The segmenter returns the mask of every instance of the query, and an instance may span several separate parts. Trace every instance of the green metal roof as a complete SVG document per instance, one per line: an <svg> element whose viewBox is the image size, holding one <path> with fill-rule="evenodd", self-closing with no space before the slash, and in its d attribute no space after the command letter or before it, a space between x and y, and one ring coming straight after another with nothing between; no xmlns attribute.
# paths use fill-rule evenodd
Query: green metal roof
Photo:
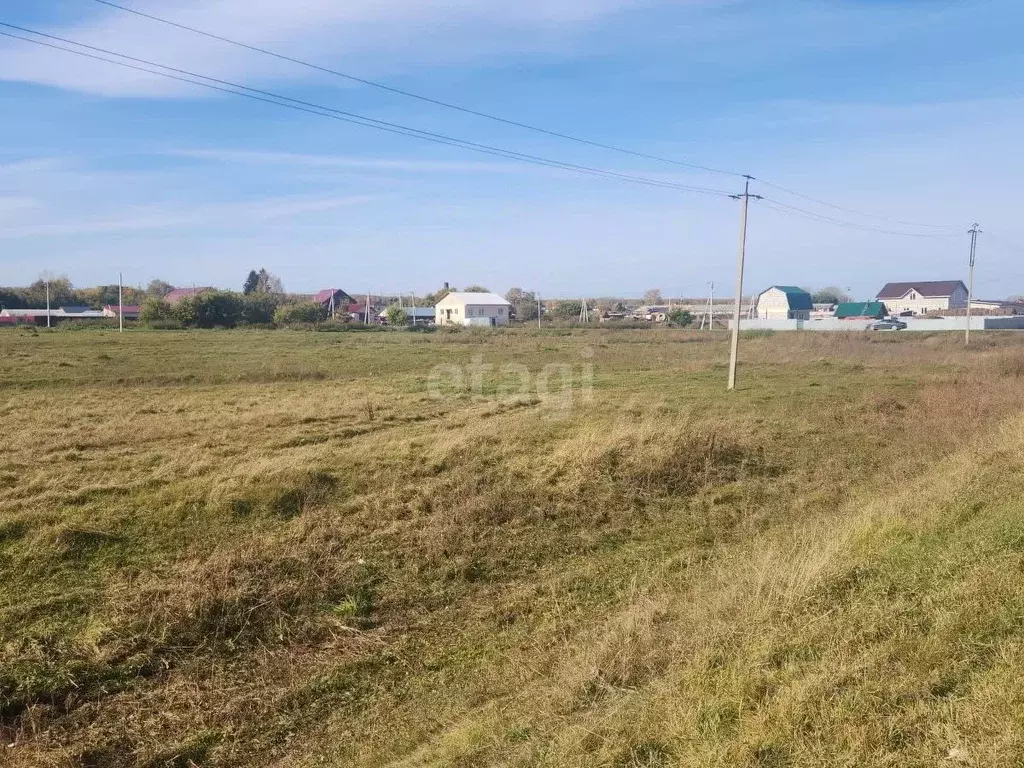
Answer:
<svg viewBox="0 0 1024 768"><path fill-rule="evenodd" d="M810 294L803 289L795 286L788 286L776 285L771 287L779 290L786 294L788 301L790 310L805 310L809 311L813 309L812 299Z"/></svg>
<svg viewBox="0 0 1024 768"><path fill-rule="evenodd" d="M840 319L861 317L870 318L883 318L886 314L886 308L884 303L875 301L876 302L848 302L838 304L834 316Z"/></svg>

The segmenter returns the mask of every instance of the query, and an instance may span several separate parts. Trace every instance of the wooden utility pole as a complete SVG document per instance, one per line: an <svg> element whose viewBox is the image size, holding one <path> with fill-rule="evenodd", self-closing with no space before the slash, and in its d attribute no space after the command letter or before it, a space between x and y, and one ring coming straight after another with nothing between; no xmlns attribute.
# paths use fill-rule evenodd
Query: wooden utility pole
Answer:
<svg viewBox="0 0 1024 768"><path fill-rule="evenodd" d="M739 337L742 308L742 298L749 205L750 198L761 199L759 195L751 195L749 190L752 177L747 175L744 194L731 196L735 199L742 201L741 214L741 224L736 287L734 306L730 358L727 390L735 390Z"/></svg>
<svg viewBox="0 0 1024 768"><path fill-rule="evenodd" d="M973 282L976 252L977 238L981 231L978 224L976 222L968 232L971 236L969 264L969 275L968 296L966 317L965 346L969 346L973 295Z"/></svg>

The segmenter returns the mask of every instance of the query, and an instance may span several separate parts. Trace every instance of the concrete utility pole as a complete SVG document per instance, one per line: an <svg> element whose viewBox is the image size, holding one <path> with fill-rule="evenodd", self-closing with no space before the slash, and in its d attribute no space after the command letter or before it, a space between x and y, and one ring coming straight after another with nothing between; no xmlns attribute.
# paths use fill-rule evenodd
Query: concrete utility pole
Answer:
<svg viewBox="0 0 1024 768"><path fill-rule="evenodd" d="M123 332L123 274L119 272L119 309L118 313L119 317L119 332Z"/></svg>
<svg viewBox="0 0 1024 768"><path fill-rule="evenodd" d="M51 320L50 297L50 287L49 278L47 278L45 283L46 287L46 294L47 316L47 328L51 328Z"/></svg>
<svg viewBox="0 0 1024 768"><path fill-rule="evenodd" d="M538 291L537 298L537 310L538 316L537 320L538 324L538 329L542 328L541 327L541 299Z"/></svg>
<svg viewBox="0 0 1024 768"><path fill-rule="evenodd" d="M747 174L744 194L732 196L733 199L742 200L740 242L738 261L737 278L733 318L730 359L727 390L731 391L735 389L741 312L742 312L742 295L748 220L749 202L751 198L762 199L757 195L751 195L749 190L752 177Z"/></svg>
<svg viewBox="0 0 1024 768"><path fill-rule="evenodd" d="M709 295L708 318L708 330L713 332L714 328L714 283L713 281L709 283Z"/></svg>
<svg viewBox="0 0 1024 768"><path fill-rule="evenodd" d="M977 238L981 231L977 222L968 232L971 236L970 254L969 263L969 274L968 297L966 319L967 320L965 334L965 346L969 346L973 293L973 281L976 253Z"/></svg>

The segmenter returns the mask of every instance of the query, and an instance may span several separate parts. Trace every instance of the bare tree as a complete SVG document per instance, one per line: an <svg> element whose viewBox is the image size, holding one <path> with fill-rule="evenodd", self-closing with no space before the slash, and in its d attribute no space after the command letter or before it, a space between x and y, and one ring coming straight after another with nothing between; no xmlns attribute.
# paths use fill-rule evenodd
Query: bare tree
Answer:
<svg viewBox="0 0 1024 768"><path fill-rule="evenodd" d="M662 295L659 289L648 289L643 296L643 303L648 306L653 305L657 305L663 303Z"/></svg>

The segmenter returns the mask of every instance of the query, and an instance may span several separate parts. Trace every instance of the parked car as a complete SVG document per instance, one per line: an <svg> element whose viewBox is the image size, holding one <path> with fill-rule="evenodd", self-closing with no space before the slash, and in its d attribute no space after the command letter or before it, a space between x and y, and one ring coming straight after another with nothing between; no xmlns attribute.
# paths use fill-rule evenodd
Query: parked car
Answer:
<svg viewBox="0 0 1024 768"><path fill-rule="evenodd" d="M909 326L904 322L891 317L874 323L868 326L868 330L880 331L883 330L892 330L896 331L905 329Z"/></svg>

